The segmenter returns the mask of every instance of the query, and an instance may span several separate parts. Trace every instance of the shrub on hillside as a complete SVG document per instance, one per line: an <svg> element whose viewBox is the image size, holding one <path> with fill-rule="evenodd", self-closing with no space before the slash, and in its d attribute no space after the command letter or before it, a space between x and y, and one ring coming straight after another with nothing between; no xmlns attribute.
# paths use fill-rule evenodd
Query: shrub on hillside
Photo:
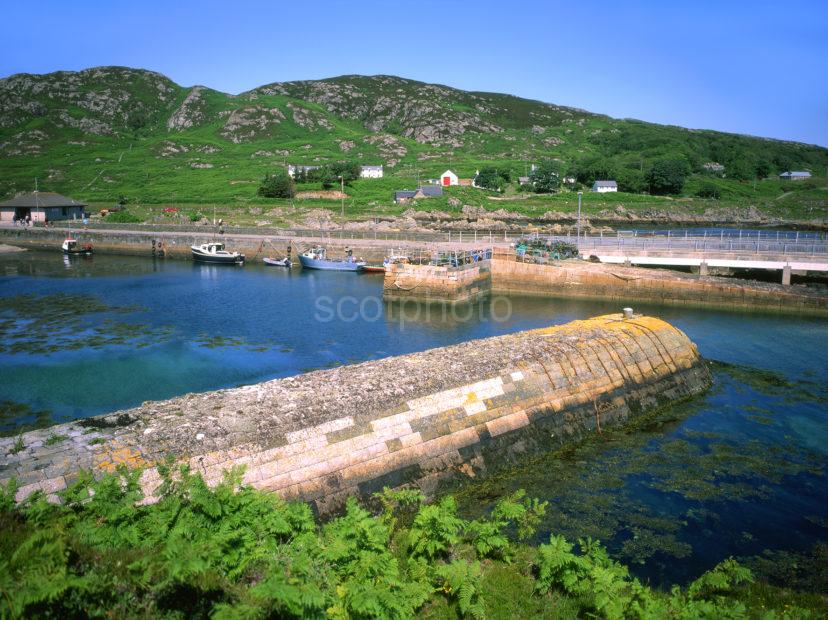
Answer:
<svg viewBox="0 0 828 620"><path fill-rule="evenodd" d="M105 218L107 222L116 223L139 223L144 221L127 210L122 210L108 214Z"/></svg>
<svg viewBox="0 0 828 620"><path fill-rule="evenodd" d="M713 183L703 183L696 193L696 197L705 198L719 199L721 195L719 188Z"/></svg>
<svg viewBox="0 0 828 620"><path fill-rule="evenodd" d="M280 170L279 171L266 175L258 189L258 195L270 198L292 198L295 194L295 189L293 180L286 171Z"/></svg>
<svg viewBox="0 0 828 620"><path fill-rule="evenodd" d="M508 171L500 170L491 166L486 166L481 168L475 178L475 185L482 188L494 191L501 191L510 182L510 175Z"/></svg>
<svg viewBox="0 0 828 620"><path fill-rule="evenodd" d="M572 172L578 182L582 184L591 186L597 180L611 180L615 178L616 174L616 166L614 162L599 156L588 156L577 161Z"/></svg>
<svg viewBox="0 0 828 620"><path fill-rule="evenodd" d="M681 192L684 186L685 181L689 173L689 167L686 161L682 159L663 159L654 162L647 174L647 180L650 192L653 194L677 194Z"/></svg>
<svg viewBox="0 0 828 620"><path fill-rule="evenodd" d="M536 193L551 193L557 190L560 186L560 171L558 163L552 160L543 160L530 174L530 180Z"/></svg>
<svg viewBox="0 0 828 620"><path fill-rule="evenodd" d="M643 172L637 169L624 168L618 171L615 178L617 182L619 191L631 193L641 193L647 191L647 181Z"/></svg>
<svg viewBox="0 0 828 620"><path fill-rule="evenodd" d="M340 179L347 185L360 177L361 167L357 162L335 162L333 163L324 165L314 169L305 171L297 171L296 181L309 183L320 182L324 189L329 189L335 185L340 183Z"/></svg>

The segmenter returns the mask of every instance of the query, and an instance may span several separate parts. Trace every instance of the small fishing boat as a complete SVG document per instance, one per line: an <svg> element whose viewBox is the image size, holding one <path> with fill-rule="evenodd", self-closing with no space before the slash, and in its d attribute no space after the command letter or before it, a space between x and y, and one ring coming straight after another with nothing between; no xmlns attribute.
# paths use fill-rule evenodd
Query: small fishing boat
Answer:
<svg viewBox="0 0 828 620"><path fill-rule="evenodd" d="M362 271L365 273L384 273L386 270L385 266L369 265L365 265Z"/></svg>
<svg viewBox="0 0 828 620"><path fill-rule="evenodd" d="M264 263L271 266L277 266L291 268L292 266L292 261L287 257L280 259L273 258L269 257L264 257L263 260Z"/></svg>
<svg viewBox="0 0 828 620"><path fill-rule="evenodd" d="M328 259L325 248L320 247L316 247L299 255L299 259L303 268L309 269L343 271L353 271L358 272L363 270L366 264L364 261L358 260L349 255L343 259Z"/></svg>
<svg viewBox="0 0 828 620"><path fill-rule="evenodd" d="M91 255L93 252L93 246L89 243L82 245L81 246L75 238L66 238L62 244L62 250L64 254L71 255Z"/></svg>
<svg viewBox="0 0 828 620"><path fill-rule="evenodd" d="M195 246L191 246L193 260L200 262L226 264L243 264L245 259L244 255L238 252L230 252L226 250L224 244L220 242L210 242Z"/></svg>

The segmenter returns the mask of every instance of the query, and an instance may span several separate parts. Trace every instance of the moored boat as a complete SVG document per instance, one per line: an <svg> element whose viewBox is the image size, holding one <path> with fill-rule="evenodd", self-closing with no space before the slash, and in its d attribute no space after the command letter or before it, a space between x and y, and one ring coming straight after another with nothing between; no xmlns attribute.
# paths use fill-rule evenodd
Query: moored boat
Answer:
<svg viewBox="0 0 828 620"><path fill-rule="evenodd" d="M62 250L64 254L71 255L91 255L93 252L93 247L91 243L80 245L76 239L69 237L64 240L62 244Z"/></svg>
<svg viewBox="0 0 828 620"><path fill-rule="evenodd" d="M292 267L292 261L287 257L280 259L273 258L269 257L264 257L263 260L264 263L271 266L278 266L290 268Z"/></svg>
<svg viewBox="0 0 828 620"><path fill-rule="evenodd" d="M316 247L299 255L299 259L303 268L309 269L343 271L361 271L365 268L366 262L355 259L350 255L343 259L331 259L327 257L325 248L320 247Z"/></svg>
<svg viewBox="0 0 828 620"><path fill-rule="evenodd" d="M366 273L384 273L386 270L385 266L369 265L365 265L362 271Z"/></svg>
<svg viewBox="0 0 828 620"><path fill-rule="evenodd" d="M195 261L201 262L224 264L243 264L245 259L244 255L238 252L230 252L226 250L224 244L220 242L211 242L191 247L192 256Z"/></svg>

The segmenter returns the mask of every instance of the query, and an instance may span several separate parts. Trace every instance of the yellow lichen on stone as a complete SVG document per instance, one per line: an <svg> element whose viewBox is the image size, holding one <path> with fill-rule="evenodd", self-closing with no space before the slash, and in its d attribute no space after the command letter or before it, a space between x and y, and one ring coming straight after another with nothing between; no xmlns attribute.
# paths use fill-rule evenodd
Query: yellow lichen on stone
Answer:
<svg viewBox="0 0 828 620"><path fill-rule="evenodd" d="M119 444L110 444L105 450L96 454L95 461L95 467L102 471L111 473L115 471L119 466L123 465L130 469L145 469L155 464L145 459L139 450Z"/></svg>

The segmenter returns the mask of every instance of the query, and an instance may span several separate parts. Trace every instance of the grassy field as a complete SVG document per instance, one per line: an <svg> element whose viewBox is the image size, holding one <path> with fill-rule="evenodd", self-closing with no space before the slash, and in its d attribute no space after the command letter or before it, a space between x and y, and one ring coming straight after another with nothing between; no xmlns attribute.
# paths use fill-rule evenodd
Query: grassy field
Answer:
<svg viewBox="0 0 828 620"><path fill-rule="evenodd" d="M582 215L587 218L606 219L608 213L618 216L619 207L645 220L655 212L678 214L722 213L722 218L744 215L753 207L766 216L783 220L825 220L828 216L828 189L822 187L812 188L796 186L792 191L790 183L767 180L755 184L735 184L734 189L721 182L723 197L717 200L688 197L664 197L625 193L599 194L584 192L582 196ZM416 188L416 177L394 177L381 179L359 180L345 188L347 197L344 201L345 219L367 221L402 215L408 209L443 212L461 218L463 205L482 207L491 212L502 209L538 219L548 212L576 215L578 201L576 192L567 190L551 195L526 194L514 192L506 195L465 187L446 188L444 196L421 200L411 205L395 205L392 199L394 190ZM145 221L160 221L187 220L215 216L236 225L253 226L263 222L276 226L296 224L319 209L328 210L335 221L339 221L343 201L336 199L267 199L254 196L244 200L230 201L195 201L173 200L156 204L140 202L128 205L129 211ZM317 184L299 185L299 191L318 191L322 188ZM179 208L178 215L164 214L164 208ZM107 207L112 203L92 203L96 209Z"/></svg>

